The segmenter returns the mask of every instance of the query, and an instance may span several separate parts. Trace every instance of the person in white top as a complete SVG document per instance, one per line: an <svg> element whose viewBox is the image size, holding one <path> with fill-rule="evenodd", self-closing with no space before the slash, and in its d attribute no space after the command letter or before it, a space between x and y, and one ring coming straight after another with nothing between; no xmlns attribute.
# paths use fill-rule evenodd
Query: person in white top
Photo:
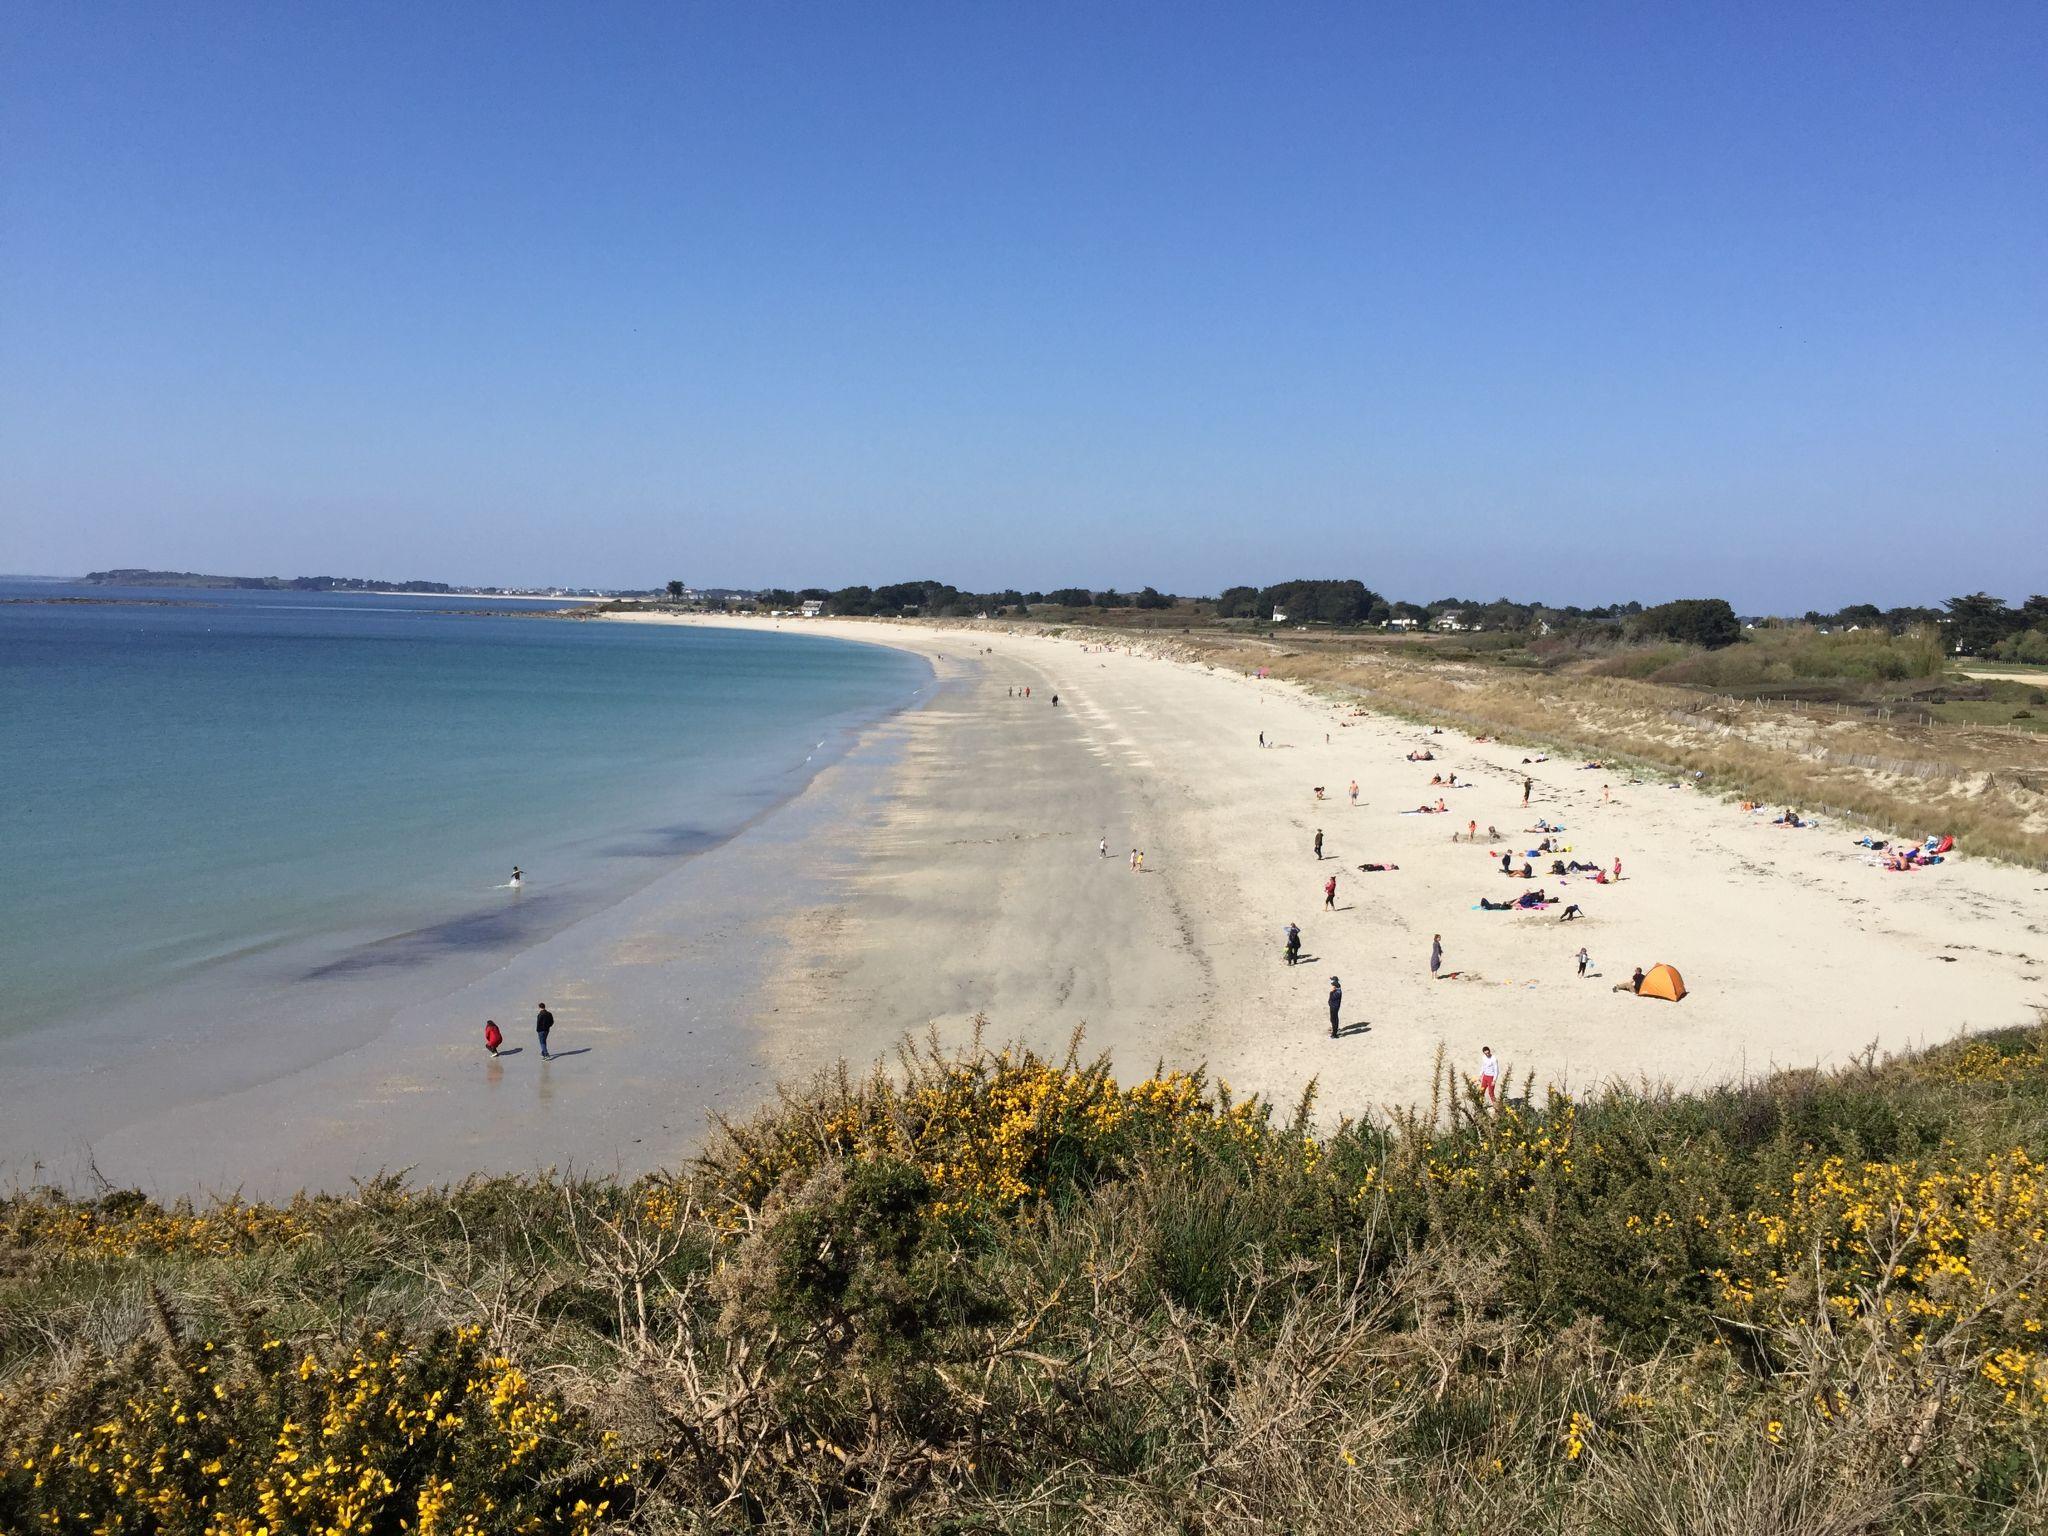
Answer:
<svg viewBox="0 0 2048 1536"><path fill-rule="evenodd" d="M1497 1103L1496 1092L1499 1065L1489 1045L1482 1048L1480 1070L1480 1084L1486 1100L1490 1104Z"/></svg>
<svg viewBox="0 0 2048 1536"><path fill-rule="evenodd" d="M1099 841L1099 856L1106 859L1108 855L1106 836Z"/></svg>

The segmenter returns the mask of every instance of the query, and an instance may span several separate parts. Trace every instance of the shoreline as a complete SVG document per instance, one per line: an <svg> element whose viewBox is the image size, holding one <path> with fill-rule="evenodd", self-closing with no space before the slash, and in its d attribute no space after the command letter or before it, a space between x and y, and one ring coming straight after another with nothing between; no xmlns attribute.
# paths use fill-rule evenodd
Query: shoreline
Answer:
<svg viewBox="0 0 2048 1536"><path fill-rule="evenodd" d="M1614 781L1507 747L1351 709L1300 687L1151 655L1142 641L1102 644L1016 628L714 615L606 614L591 619L809 634L921 653L934 677L909 706L857 730L845 753L743 831L604 912L509 958L485 977L493 996L547 996L561 1021L555 1046L592 1053L540 1071L524 1013L505 1032L524 1055L491 1063L475 1044L468 990L401 1009L378 1037L301 1073L143 1119L91 1147L109 1178L159 1192L326 1190L401 1165L425 1182L554 1166L629 1175L671 1165L700 1141L712 1113L743 1114L771 1100L778 1083L885 1058L907 1031L963 1041L974 1026L1058 1054L1078 1029L1126 1075L1194 1066L1286 1105L1315 1084L1321 1123L1427 1100L1439 1044L1468 1072L1489 1043L1512 1076L1584 1089L1617 1078L1698 1087L2031 1021L2044 990L2034 874L1972 859L1902 878L1860 865L1838 829L1779 833L1696 791ZM1566 823L1574 855L1627 862L1618 886L1536 880L1586 907L1584 922L1475 908L1524 887L1500 877L1488 823L1515 835L1538 814ZM1662 960L1679 966L1693 994L1675 1006L1612 993L1614 979ZM1422 742L1475 786L1445 793L1463 817L1402 814L1436 791L1406 752ZM1331 1041L1322 1005L1329 975L1343 976L1346 1024L1370 1027ZM1300 921L1310 964L1281 964L1280 928ZM1426 951L1441 931L1450 977L1429 979ZM1598 977L1580 982L1570 956L1590 947ZM1482 827L1479 846L1449 840L1468 818ZM1324 912L1320 885L1334 871L1340 900ZM1529 814L1518 808L1523 773L1536 780ZM1310 853L1319 826L1332 859Z"/></svg>
<svg viewBox="0 0 2048 1536"><path fill-rule="evenodd" d="M643 875L630 858L580 872L566 886L529 889L505 912L523 914L528 932L475 949L441 943L442 930L466 931L499 907L455 911L425 927L385 933L369 928L251 946L155 992L130 992L103 1011L48 1022L0 1038L0 1067L22 1108L0 1127L0 1178L15 1187L90 1188L102 1179L168 1196L218 1189L288 1195L300 1188L339 1189L390 1168L412 1167L423 1180L458 1180L472 1172L524 1172L553 1163L620 1167L616 1152L646 1137L607 1137L600 1112L549 1151L528 1122L548 1106L486 1104L460 1092L461 1068L490 1063L477 1041L487 1013L505 1025L514 1065L535 1062L527 996L548 997L561 1021L557 1050L578 1050L567 1035L594 1023L593 1035L618 1034L622 1015L659 1015L670 1000L651 988L650 931L708 928L734 914L765 934L781 899L771 879L707 881L703 871L743 862L765 827L818 812L810 797L891 715L919 707L933 686L928 673L877 718L820 718L812 752L778 772L765 803L674 852L663 828L641 829L658 861ZM696 965L681 1000L737 1016L737 1001L759 983L753 958L732 952ZM550 1103L601 1102L575 1081L550 1085ZM670 932L662 953L689 954L688 935ZM405 1112L420 1101L437 1106L429 1118ZM611 1069L587 1074L602 1092ZM720 891L724 910L710 911L710 888ZM567 917L537 912L568 903ZM398 963L415 950L423 966Z"/></svg>
<svg viewBox="0 0 2048 1536"><path fill-rule="evenodd" d="M1590 771L1536 752L1362 711L1293 683L1247 677L1160 655L1171 645L1009 628L812 619L783 623L935 653L994 648L980 710L906 756L881 827L841 850L833 898L803 915L766 1014L833 1019L836 1052L858 1063L883 1057L906 1028L964 1037L979 1013L995 1036L1058 1051L1076 1026L1130 1072L1205 1064L1237 1088L1289 1104L1314 1083L1326 1119L1427 1102L1438 1043L1469 1073L1489 1043L1513 1075L1582 1089L1618 1079L1694 1088L1937 1043L1963 1033L2032 1023L2048 1000L2035 870L1970 858L1902 877L1865 866L1840 825L1784 832L1706 792ZM1498 874L1498 854L1511 845L1517 865L1543 834L1522 832L1540 816L1565 824L1572 858L1626 866L1619 884L1538 875L1559 904L1537 914L1477 909L1528 887ZM1678 1005L1614 994L1614 982L1662 961L1678 966L1692 993ZM1040 677L1064 702L1015 730L1002 688L1009 672ZM1343 976L1346 1022L1370 1028L1329 1041L1323 1003L1330 974ZM1298 920L1313 964L1281 964L1280 928ZM633 620L765 627L777 621L650 614ZM1429 788L1432 767L1476 782L1456 791ZM1122 859L1133 841L1147 848L1146 873L1133 879ZM1440 796L1456 803L1444 818L1403 813ZM1427 951L1442 933L1446 976L1431 980ZM1321 881L1339 873L1338 910L1322 911ZM1572 956L1589 948L1593 975L1581 982ZM1315 860L1310 838L1321 827L1332 859ZM1428 744L1436 764L1409 764L1405 752ZM1480 844L1450 841L1476 819ZM1560 926L1567 902L1587 916ZM995 863L974 850L1016 849Z"/></svg>

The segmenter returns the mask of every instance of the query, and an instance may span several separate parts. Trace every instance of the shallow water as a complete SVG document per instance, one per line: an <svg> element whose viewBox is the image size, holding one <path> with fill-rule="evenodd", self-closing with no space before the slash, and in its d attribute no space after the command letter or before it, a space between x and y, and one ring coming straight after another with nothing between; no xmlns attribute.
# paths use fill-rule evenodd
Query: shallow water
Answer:
<svg viewBox="0 0 2048 1536"><path fill-rule="evenodd" d="M0 602L0 967L8 995L0 1032L55 1026L118 1051L137 1030L172 1029L309 991L350 990L350 1012L446 986L623 898L794 793L855 729L910 700L930 674L921 660L814 636L569 622L513 606L444 598L222 591L139 591L6 583L0 599L92 596L117 603Z"/></svg>

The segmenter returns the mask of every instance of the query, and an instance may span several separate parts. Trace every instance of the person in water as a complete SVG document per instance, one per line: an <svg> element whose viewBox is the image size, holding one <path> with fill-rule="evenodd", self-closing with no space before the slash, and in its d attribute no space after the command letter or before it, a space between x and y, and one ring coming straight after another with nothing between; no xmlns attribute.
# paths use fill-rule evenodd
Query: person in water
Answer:
<svg viewBox="0 0 2048 1536"><path fill-rule="evenodd" d="M515 866L512 871L509 884L514 888L518 888L522 885L523 877L522 872L518 866Z"/></svg>

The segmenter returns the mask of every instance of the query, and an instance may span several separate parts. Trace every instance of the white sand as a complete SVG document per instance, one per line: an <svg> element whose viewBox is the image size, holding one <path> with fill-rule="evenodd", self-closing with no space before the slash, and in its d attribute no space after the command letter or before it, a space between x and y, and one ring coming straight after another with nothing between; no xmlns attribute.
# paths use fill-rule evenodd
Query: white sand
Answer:
<svg viewBox="0 0 2048 1536"><path fill-rule="evenodd" d="M1287 686L1051 637L854 621L791 621L784 627L910 648L935 658L928 701L881 724L791 803L615 907L514 956L453 996L428 996L316 1066L294 1067L241 1048L218 1084L176 1091L149 1055L70 1060L60 1039L24 1036L2 1052L16 1091L0 1126L0 1179L89 1185L94 1174L162 1194L233 1189L269 1196L407 1167L425 1181L551 1165L629 1174L672 1164L701 1138L709 1112L741 1113L770 1100L775 1083L848 1058L863 1065L930 1024L955 1041L984 1013L994 1036L1060 1050L1077 1027L1132 1080L1156 1065L1208 1065L1236 1088L1290 1101L1313 1079L1324 1119L1427 1099L1438 1043L1468 1072L1490 1044L1511 1074L1584 1090L1616 1077L1690 1086L2028 1022L2043 1002L2043 874L1963 859L1905 876L1868 868L1843 827L1783 832L1699 792L1621 782L1563 761L1531 766L1533 805L1521 809L1522 750L1348 713ZM1537 815L1565 824L1576 856L1625 867L1620 885L1538 878L1587 917L1473 911L1476 901L1524 890L1498 873L1497 824L1519 857ZM1693 992L1678 1005L1614 993L1612 983L1660 960L1677 965ZM536 997L553 1003L564 1062L539 1063L528 1024ZM1344 978L1346 1023L1371 1027L1332 1041L1323 1004L1332 973ZM477 1043L483 1016L499 1017L520 1056L490 1062ZM1308 964L1282 964L1282 928L1300 922ZM1431 981L1426 966L1433 932L1460 979ZM1429 777L1453 769L1481 787L1437 791ZM1451 815L1398 814L1443 794ZM1579 981L1572 958L1583 943L1599 975ZM1322 910L1322 882L1336 873L1338 910ZM1476 846L1450 840L1471 819L1483 829ZM1433 765L1403 760L1426 741ZM182 1046L190 1020L164 1024ZM1309 851L1320 826L1330 858Z"/></svg>
<svg viewBox="0 0 2048 1536"><path fill-rule="evenodd" d="M1120 1075L1205 1061L1236 1088L1290 1099L1314 1078L1325 1117L1426 1099L1438 1042L1469 1072L1490 1044L1511 1075L1587 1089L1604 1080L1652 1078L1683 1087L1943 1041L1960 1033L2030 1022L2047 999L2042 918L2048 875L1963 858L1907 875L1871 869L1843 825L1784 831L1717 798L1554 762L1522 766L1532 749L1482 743L1319 702L1295 687L1052 637L849 621L803 621L803 629L945 654L941 697L900 723L908 750L883 824L859 833L831 901L804 914L764 1017L789 1067L882 1051L901 1030L937 1021L950 1036L983 1011L997 1036L1057 1047L1076 1025L1118 1057ZM1571 856L1624 870L1619 885L1543 874L1531 883L1584 908L1584 920L1473 909L1528 888L1499 874L1499 852L1534 848L1537 817L1564 824ZM1612 984L1660 961L1677 966L1691 991L1678 1005L1614 992ZM1331 974L1344 979L1344 1019L1372 1027L1333 1042L1324 1005ZM1282 964L1282 927L1299 921L1310 964ZM1426 962L1436 933L1457 979L1431 980ZM1432 789L1431 774L1454 770L1478 788ZM1450 815L1399 814L1443 795ZM1580 981L1573 958L1583 944L1598 974ZM1323 910L1322 883L1338 874L1337 911ZM1144 874L1127 869L1132 845L1146 851ZM1399 864L1397 872L1358 873L1360 862ZM1315 829L1326 832L1326 861L1310 852ZM1474 819L1481 841L1451 842ZM1427 744L1435 763L1404 760Z"/></svg>

